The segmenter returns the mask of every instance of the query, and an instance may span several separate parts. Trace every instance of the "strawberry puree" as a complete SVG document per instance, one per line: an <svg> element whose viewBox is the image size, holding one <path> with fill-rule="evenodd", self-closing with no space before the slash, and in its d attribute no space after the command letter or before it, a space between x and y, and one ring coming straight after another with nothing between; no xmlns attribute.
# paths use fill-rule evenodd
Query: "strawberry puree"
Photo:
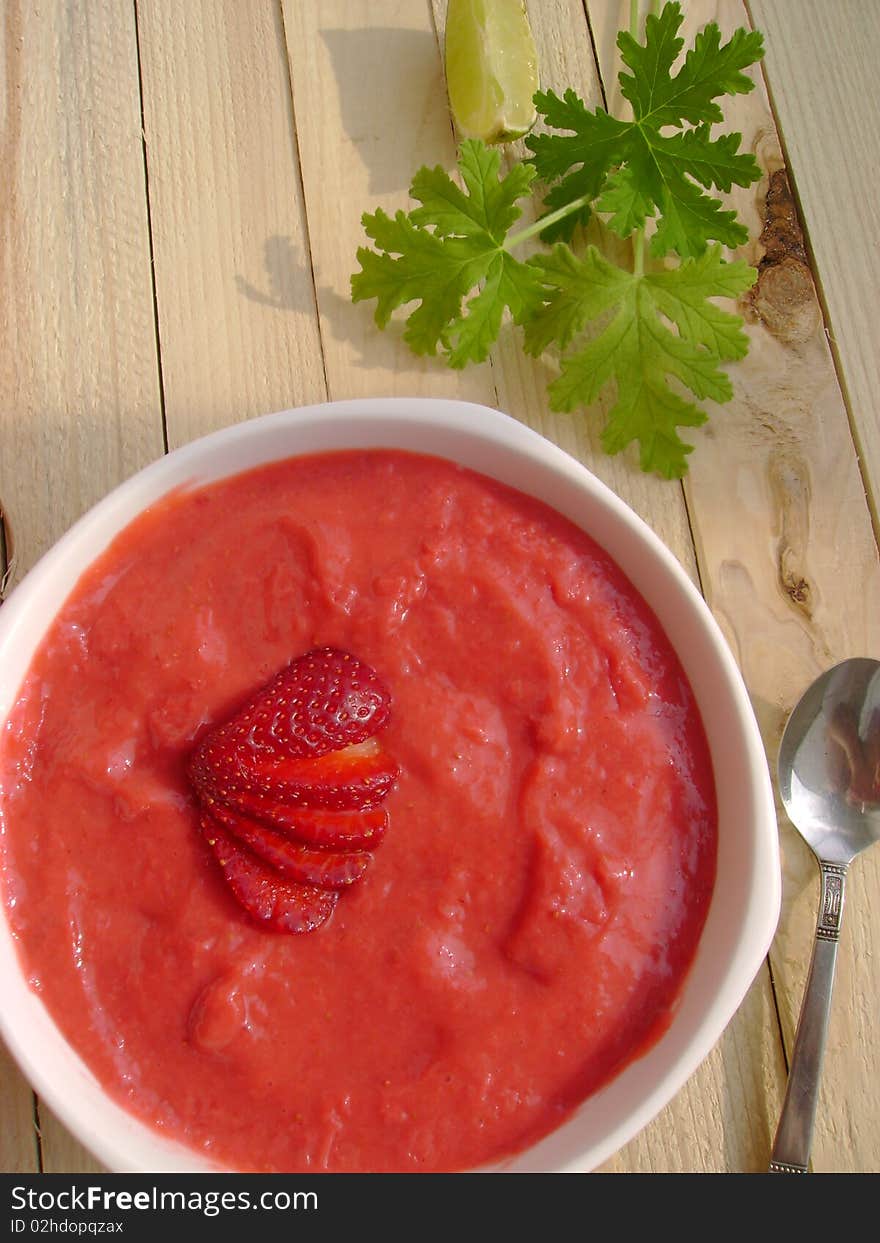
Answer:
<svg viewBox="0 0 880 1243"><path fill-rule="evenodd" d="M378 450L295 459L163 501L126 531L84 577L44 640L2 740L4 898L29 978L64 1031L110 1092L140 1116L220 1162L241 1170L443 1170L469 1168L518 1151L545 1133L663 1032L695 950L715 877L715 794L706 742L687 681L656 620L616 567L587 537L543 505L446 461ZM330 921L315 933L288 935L262 931L236 906L202 837L184 766L195 741L297 655L324 644L349 650L374 667L392 695L392 717L380 738L402 772L387 802L391 825L365 876L342 894Z"/></svg>

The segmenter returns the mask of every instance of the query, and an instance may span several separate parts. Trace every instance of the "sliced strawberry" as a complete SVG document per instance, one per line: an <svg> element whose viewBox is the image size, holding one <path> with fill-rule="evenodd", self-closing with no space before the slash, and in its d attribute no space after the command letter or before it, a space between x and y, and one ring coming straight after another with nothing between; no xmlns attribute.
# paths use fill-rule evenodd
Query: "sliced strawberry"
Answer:
<svg viewBox="0 0 880 1243"><path fill-rule="evenodd" d="M235 806L241 793L269 796L274 802L312 808L357 809L374 806L386 797L399 774L399 768L374 738L317 757L301 758L265 755L230 759L223 730L218 730L207 739L194 758L190 770L193 782L200 795L210 794L219 802Z"/></svg>
<svg viewBox="0 0 880 1243"><path fill-rule="evenodd" d="M239 903L256 919L276 931L310 931L327 920L341 888L361 878L372 857L361 848L380 841L387 826L387 814L378 808L400 773L374 736L389 718L390 698L374 671L349 653L321 647L292 662L228 721L205 735L189 757L189 776L203 809L201 826Z"/></svg>
<svg viewBox="0 0 880 1243"><path fill-rule="evenodd" d="M357 810L339 810L311 808L282 804L267 796L241 792L235 798L235 809L270 826L279 833L300 842L325 850L360 850L376 847L385 835L389 821L388 812L379 806ZM219 806L213 803L212 810Z"/></svg>
<svg viewBox="0 0 880 1243"><path fill-rule="evenodd" d="M216 804L211 810L212 817L268 865L286 877L305 885L311 885L326 889L340 889L360 879L373 859L369 852L352 850L340 852L310 848L281 835L259 822Z"/></svg>
<svg viewBox="0 0 880 1243"><path fill-rule="evenodd" d="M254 765L255 788L269 791L276 798L292 805L312 808L359 809L374 806L385 798L399 775L398 765L387 755L376 740L372 739L315 758L303 759L294 758L260 762Z"/></svg>
<svg viewBox="0 0 880 1243"><path fill-rule="evenodd" d="M384 726L390 714L391 697L373 669L348 652L327 647L312 650L289 664L236 713L225 728L227 745L239 748L246 763L252 756L317 756L364 741Z"/></svg>
<svg viewBox="0 0 880 1243"><path fill-rule="evenodd" d="M309 932L319 927L331 916L338 899L338 892L300 884L282 877L275 871L267 867L248 850L235 841L207 812L201 819L201 829L223 871L225 880L238 902L252 918L273 931L291 933Z"/></svg>

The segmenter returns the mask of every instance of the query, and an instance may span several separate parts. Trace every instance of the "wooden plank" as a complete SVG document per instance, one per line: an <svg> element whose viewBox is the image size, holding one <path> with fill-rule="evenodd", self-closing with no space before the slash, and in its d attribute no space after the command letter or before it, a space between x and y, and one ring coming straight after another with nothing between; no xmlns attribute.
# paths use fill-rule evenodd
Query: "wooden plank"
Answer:
<svg viewBox="0 0 880 1243"><path fill-rule="evenodd" d="M169 443L172 447L216 428L263 413L325 399L326 391L299 174L297 145L279 6L274 0L198 0L182 5L172 0L147 0L138 10L145 129L164 396Z"/></svg>
<svg viewBox="0 0 880 1243"><path fill-rule="evenodd" d="M79 1143L42 1100L37 1100L37 1114L42 1160L42 1173L86 1174L106 1172L106 1167Z"/></svg>
<svg viewBox="0 0 880 1243"><path fill-rule="evenodd" d="M880 526L880 340L875 312L880 281L880 203L874 189L880 149L876 119L880 112L880 86L876 72L880 46L880 9L875 0L837 0L833 5L817 0L803 0L796 8L770 0L748 0L754 24L767 36L766 72L770 96L793 176L793 186L805 221L810 254L828 316L832 347L838 359L877 530Z"/></svg>
<svg viewBox="0 0 880 1243"><path fill-rule="evenodd" d="M760 73L755 73L758 89L727 107L728 126L743 133L743 148L755 151L766 175L762 185L731 197L752 236L742 253L762 270L757 288L740 306L748 321L750 355L732 369L735 401L713 412L710 423L698 433L686 489L704 589L744 672L773 767L784 720L801 691L822 669L847 656L877 650L880 639L880 566L845 409L808 264L799 257L795 225L782 246L776 229L763 227L790 216L791 200L786 199L783 156ZM853 920L844 932L814 1156L816 1170L863 1171L879 1168L880 1054L863 999L875 994L879 932L870 920ZM816 871L809 852L781 813L780 827L784 868L783 915L770 958L787 1045L791 1046L812 940L818 897ZM604 78L610 84L616 75L612 23L628 21L628 5L594 5L590 11ZM749 20L740 0L694 0L686 6L688 35L712 18L728 33ZM869 904L880 888L879 862L868 855L853 868L851 905ZM767 1112L775 1118L776 1100L768 1097ZM778 264L790 264L780 282Z"/></svg>
<svg viewBox="0 0 880 1243"><path fill-rule="evenodd" d="M0 243L0 324L4 345L0 355L0 499L16 548L13 581L62 534L72 521L122 479L162 451L157 362L152 298L133 6L102 0L89 7L88 21L69 4L3 4L0 19L4 107L2 239Z"/></svg>
<svg viewBox="0 0 880 1243"><path fill-rule="evenodd" d="M0 1117L2 1121L0 1128L0 1171L7 1173L31 1173L39 1171L39 1138L36 1127L34 1095L14 1064L4 1045L0 1041Z"/></svg>
<svg viewBox="0 0 880 1243"><path fill-rule="evenodd" d="M282 2L329 395L334 399L368 395L431 395L492 402L494 389L489 365L465 373L449 373L435 359L416 360L404 345L399 332L378 333L372 321L372 307L351 304L349 278L357 268L356 249L367 241L360 224L361 213L381 206L389 212L407 204L407 184L421 162L450 164L454 159L448 116L442 103L444 87L428 5L381 0L355 5L334 0L318 5Z"/></svg>
<svg viewBox="0 0 880 1243"><path fill-rule="evenodd" d="M2 239L0 243L0 327L5 347L0 352L0 505L14 541L13 583L89 505L163 450L133 4L96 0L87 13L65 3L3 5L0 14L0 59L4 105ZM0 1068L0 1105L22 1148L8 1156L12 1168L35 1169L32 1097L7 1061ZM50 1121L42 1131L46 1169L71 1170L87 1159L78 1144Z"/></svg>

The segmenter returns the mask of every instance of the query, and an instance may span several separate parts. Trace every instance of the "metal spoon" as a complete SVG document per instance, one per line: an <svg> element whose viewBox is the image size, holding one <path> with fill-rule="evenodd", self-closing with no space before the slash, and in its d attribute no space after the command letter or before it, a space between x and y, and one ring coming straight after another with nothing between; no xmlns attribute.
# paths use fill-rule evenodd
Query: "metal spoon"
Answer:
<svg viewBox="0 0 880 1243"><path fill-rule="evenodd" d="M774 1173L807 1173L831 999L848 866L857 855L880 838L880 661L854 657L820 675L797 704L782 734L778 762L779 791L788 816L816 855L821 872L821 893L815 942L791 1062L786 1095L774 1143L769 1170Z"/></svg>

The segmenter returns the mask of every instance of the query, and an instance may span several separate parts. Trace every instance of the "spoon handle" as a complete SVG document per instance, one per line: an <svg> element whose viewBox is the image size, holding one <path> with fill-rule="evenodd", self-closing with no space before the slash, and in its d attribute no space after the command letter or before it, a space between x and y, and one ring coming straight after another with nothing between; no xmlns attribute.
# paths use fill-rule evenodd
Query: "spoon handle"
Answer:
<svg viewBox="0 0 880 1243"><path fill-rule="evenodd" d="M819 1088L821 1066L826 1040L845 891L846 866L820 860L821 892L818 921L808 977L796 1034L785 1098L771 1156L769 1173L807 1174Z"/></svg>

